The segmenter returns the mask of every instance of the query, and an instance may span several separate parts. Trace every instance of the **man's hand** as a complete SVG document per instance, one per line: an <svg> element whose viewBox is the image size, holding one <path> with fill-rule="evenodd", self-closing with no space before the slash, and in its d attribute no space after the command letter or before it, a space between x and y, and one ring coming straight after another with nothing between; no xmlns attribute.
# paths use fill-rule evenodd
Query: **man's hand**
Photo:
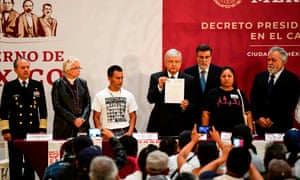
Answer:
<svg viewBox="0 0 300 180"><path fill-rule="evenodd" d="M83 125L84 120L81 118L77 118L74 120L74 124L77 128L81 127L82 123Z"/></svg>
<svg viewBox="0 0 300 180"><path fill-rule="evenodd" d="M12 141L11 133L7 133L3 134L3 136L4 140L8 141Z"/></svg>
<svg viewBox="0 0 300 180"><path fill-rule="evenodd" d="M189 101L186 99L185 98L182 102L180 108L181 106L182 110L186 110L189 105Z"/></svg>
<svg viewBox="0 0 300 180"><path fill-rule="evenodd" d="M258 119L258 122L259 126L263 128L267 128L271 127L273 123L270 119L271 118L267 118L261 117Z"/></svg>
<svg viewBox="0 0 300 180"><path fill-rule="evenodd" d="M163 76L162 76L158 78L158 85L161 90L165 84L165 82L169 79L167 77Z"/></svg>

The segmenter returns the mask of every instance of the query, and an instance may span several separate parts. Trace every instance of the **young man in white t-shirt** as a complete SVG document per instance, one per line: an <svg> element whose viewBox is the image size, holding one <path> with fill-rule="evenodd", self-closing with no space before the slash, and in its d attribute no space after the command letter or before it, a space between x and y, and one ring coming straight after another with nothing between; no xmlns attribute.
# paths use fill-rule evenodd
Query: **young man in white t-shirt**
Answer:
<svg viewBox="0 0 300 180"><path fill-rule="evenodd" d="M117 65L113 65L108 68L107 73L109 82L109 86L97 93L92 104L93 116L94 123L96 128L100 128L103 127L109 129L114 132L115 136L120 136L127 135L131 136L135 129L136 122L136 118L137 104L134 97L132 93L123 88L122 89L123 79L123 71L121 67Z"/></svg>

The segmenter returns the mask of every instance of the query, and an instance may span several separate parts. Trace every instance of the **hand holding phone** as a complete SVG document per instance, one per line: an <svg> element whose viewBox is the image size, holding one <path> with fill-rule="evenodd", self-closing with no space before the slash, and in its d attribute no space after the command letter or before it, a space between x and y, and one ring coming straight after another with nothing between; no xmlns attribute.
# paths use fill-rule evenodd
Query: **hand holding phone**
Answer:
<svg viewBox="0 0 300 180"><path fill-rule="evenodd" d="M92 137L101 137L101 129L99 128L90 128L89 131L89 136Z"/></svg>
<svg viewBox="0 0 300 180"><path fill-rule="evenodd" d="M211 128L211 126L199 126L198 129L198 133L203 134L209 134L209 132Z"/></svg>

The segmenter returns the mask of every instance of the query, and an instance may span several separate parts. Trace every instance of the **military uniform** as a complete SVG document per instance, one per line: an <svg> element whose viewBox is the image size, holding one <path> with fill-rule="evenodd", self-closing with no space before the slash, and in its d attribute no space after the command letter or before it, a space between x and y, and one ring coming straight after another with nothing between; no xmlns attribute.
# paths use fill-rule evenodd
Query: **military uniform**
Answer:
<svg viewBox="0 0 300 180"><path fill-rule="evenodd" d="M1 99L0 114L0 125L2 132L2 134L11 133L12 141L8 143L9 152L10 168L10 179L22 179L23 154L13 145L13 140L18 139L22 139L26 138L26 133L37 133L42 131L46 132L47 124L47 112L45 96L43 85L39 82L31 79L28 80L26 87L23 87L18 79L5 83L3 90ZM31 179L34 175L32 167L29 164L28 165L25 158L25 162L24 179Z"/></svg>

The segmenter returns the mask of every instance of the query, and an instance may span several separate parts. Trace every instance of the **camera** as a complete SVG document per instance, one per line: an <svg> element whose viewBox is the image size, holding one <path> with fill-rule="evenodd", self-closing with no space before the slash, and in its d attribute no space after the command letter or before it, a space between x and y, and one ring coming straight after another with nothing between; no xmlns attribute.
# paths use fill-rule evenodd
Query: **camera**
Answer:
<svg viewBox="0 0 300 180"><path fill-rule="evenodd" d="M237 137L233 137L232 142L235 148L236 147L243 147L244 145L244 139Z"/></svg>
<svg viewBox="0 0 300 180"><path fill-rule="evenodd" d="M208 134L211 128L211 126L199 126L198 129L198 133L204 134Z"/></svg>
<svg viewBox="0 0 300 180"><path fill-rule="evenodd" d="M99 128L90 128L88 132L89 132L89 136L92 137L101 137L101 129Z"/></svg>

